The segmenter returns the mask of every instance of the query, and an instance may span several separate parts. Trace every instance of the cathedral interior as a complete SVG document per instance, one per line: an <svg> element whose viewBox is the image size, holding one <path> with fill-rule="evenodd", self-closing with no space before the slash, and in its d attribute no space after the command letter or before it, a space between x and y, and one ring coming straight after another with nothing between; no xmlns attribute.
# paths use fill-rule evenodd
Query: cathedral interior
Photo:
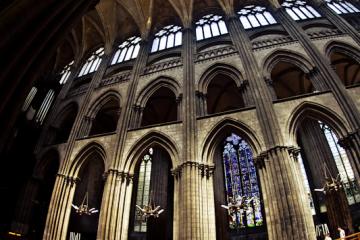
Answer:
<svg viewBox="0 0 360 240"><path fill-rule="evenodd" d="M340 237L338 227L344 229L348 240L360 238L360 2L356 0L69 0L57 1L3 0L0 4L0 50L2 61L0 75L0 157L1 161L0 188L1 202L0 239L43 240L245 240L308 240L323 239L328 233L334 240Z"/></svg>

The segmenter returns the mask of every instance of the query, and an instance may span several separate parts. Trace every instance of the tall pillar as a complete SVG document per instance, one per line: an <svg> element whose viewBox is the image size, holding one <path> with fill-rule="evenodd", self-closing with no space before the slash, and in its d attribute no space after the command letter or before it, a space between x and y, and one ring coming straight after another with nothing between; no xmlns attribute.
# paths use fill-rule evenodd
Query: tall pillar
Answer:
<svg viewBox="0 0 360 240"><path fill-rule="evenodd" d="M74 196L77 179L64 175L57 174L59 175L56 178L53 192L49 207L46 224L43 237L43 240L65 240L67 236L67 231L71 210L71 204Z"/></svg>
<svg viewBox="0 0 360 240"><path fill-rule="evenodd" d="M33 177L28 181L28 182L20 195L21 196L23 196L18 200L14 218L11 224L11 231L17 233L19 233L23 235L27 235L29 232L32 211L34 210L34 201L35 201L39 186L39 182L40 180Z"/></svg>
<svg viewBox="0 0 360 240"><path fill-rule="evenodd" d="M179 200L179 206L182 216L179 220L179 227L181 227L177 237L179 239L202 239L202 231L200 211L200 194L197 155L197 140L196 136L197 132L196 117L196 105L194 68L195 38L191 26L185 26L182 32L183 34L182 56L183 66L183 95L182 102L183 140L183 162L181 168L181 177L179 180L180 190L182 193Z"/></svg>
<svg viewBox="0 0 360 240"><path fill-rule="evenodd" d="M97 239L127 239L128 235L128 228L130 212L132 184L131 176L129 174L122 171L123 167L120 161L121 160L126 138L127 132L129 128L135 99L136 90L140 76L145 68L147 62L149 49L148 40L143 40L140 44L140 49L132 70L130 78L130 82L125 100L123 111L118 122L117 131L117 136L114 155L112 157L113 160L110 164L104 190L100 215ZM130 179L128 185L124 186L123 180L124 176Z"/></svg>
<svg viewBox="0 0 360 240"><path fill-rule="evenodd" d="M301 194L298 190L297 184L295 163L292 161L287 148L284 143L280 128L272 103L272 97L267 87L252 50L252 45L246 33L237 16L235 14L228 17L229 33L243 63L244 71L249 82L249 86L254 97L257 115L263 134L265 143L268 150L264 153L265 159L263 167L259 169L261 178L260 179L264 195L264 204L266 207L266 218L268 234L269 239L315 239L314 223L309 223L307 219L311 213L310 211L304 211Z"/></svg>

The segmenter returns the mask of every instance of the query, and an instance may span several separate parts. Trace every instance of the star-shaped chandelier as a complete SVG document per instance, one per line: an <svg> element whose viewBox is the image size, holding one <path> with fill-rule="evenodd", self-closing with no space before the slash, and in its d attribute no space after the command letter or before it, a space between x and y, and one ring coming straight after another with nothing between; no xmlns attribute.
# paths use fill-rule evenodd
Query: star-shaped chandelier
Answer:
<svg viewBox="0 0 360 240"><path fill-rule="evenodd" d="M96 213L100 210L98 210L94 208L90 208L88 202L88 193L87 191L83 199L81 204L78 206L77 206L74 204L72 204L72 206L76 211L76 213L80 215L80 216L84 214L85 215L91 215Z"/></svg>

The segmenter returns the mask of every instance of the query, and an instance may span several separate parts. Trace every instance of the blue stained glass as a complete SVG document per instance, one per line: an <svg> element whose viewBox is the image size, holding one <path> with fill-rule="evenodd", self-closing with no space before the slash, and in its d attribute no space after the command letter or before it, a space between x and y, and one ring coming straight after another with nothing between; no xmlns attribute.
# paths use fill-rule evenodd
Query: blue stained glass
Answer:
<svg viewBox="0 0 360 240"><path fill-rule="evenodd" d="M254 227L263 225L263 218L261 210L262 208L260 200L260 194L257 177L255 166L253 161L252 152L248 144L242 138L235 134L232 134L225 139L223 151L223 160L225 183L227 198L232 197L237 200L244 198L248 200L247 207L236 213L229 213L229 227L232 229L238 229Z"/></svg>

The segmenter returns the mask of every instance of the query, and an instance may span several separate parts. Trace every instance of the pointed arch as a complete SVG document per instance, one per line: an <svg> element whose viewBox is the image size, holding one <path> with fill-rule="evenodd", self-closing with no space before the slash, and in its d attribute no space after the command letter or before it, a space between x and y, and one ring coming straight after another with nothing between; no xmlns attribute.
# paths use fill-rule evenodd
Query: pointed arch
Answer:
<svg viewBox="0 0 360 240"><path fill-rule="evenodd" d="M359 63L360 63L360 49L353 46L347 43L340 41L330 41L325 45L324 50L325 55L328 57L328 58L330 62L330 57L331 53L336 52L338 52L348 56L353 59Z"/></svg>
<svg viewBox="0 0 360 240"><path fill-rule="evenodd" d="M292 142L296 143L296 132L302 121L306 118L310 118L324 122L327 125L331 127L339 138L345 137L347 134L347 126L346 121L335 112L325 106L321 105L317 103L311 102L306 101L297 106L292 112L286 124L286 129L288 129L289 136Z"/></svg>
<svg viewBox="0 0 360 240"><path fill-rule="evenodd" d="M141 156L145 150L153 146L157 145L161 147L166 150L170 157L173 168L179 164L179 151L177 146L175 142L168 136L163 133L156 131L151 131L144 136L140 139L131 147L129 152L127 156L123 167L124 171L133 174L137 163L141 160Z"/></svg>
<svg viewBox="0 0 360 240"><path fill-rule="evenodd" d="M136 102L138 106L139 105L144 108L149 98L158 90L163 87L165 87L169 89L174 93L177 98L181 95L181 87L179 83L174 79L170 77L166 76L161 76L152 81L140 90L140 94L139 92Z"/></svg>
<svg viewBox="0 0 360 240"><path fill-rule="evenodd" d="M205 70L201 77L197 85L197 89L198 91L203 93L207 93L208 86L213 79L216 75L221 74L225 75L234 80L237 87L240 87L244 79L240 71L235 67L228 64L218 63L216 63L212 65L206 70Z"/></svg>
<svg viewBox="0 0 360 240"><path fill-rule="evenodd" d="M213 161L216 148L223 140L227 136L232 133L234 133L242 137L250 146L253 152L254 156L256 156L260 154L263 148L262 144L259 140L259 138L253 129L244 123L240 121L230 118L226 118L214 125L207 135L201 147L202 151L201 152L201 158L203 162L213 163L209 161Z"/></svg>
<svg viewBox="0 0 360 240"><path fill-rule="evenodd" d="M72 162L69 168L69 172L68 175L73 177L77 177L81 168L84 164L86 161L91 160L91 158L95 156L99 156L102 160L104 165L104 168L107 169L106 158L107 160L107 155L105 149L102 144L96 141L95 141L88 144L81 149Z"/></svg>
<svg viewBox="0 0 360 240"><path fill-rule="evenodd" d="M107 103L112 100L114 100L117 102L118 102L120 108L121 108L122 98L120 93L114 90L109 90L93 101L91 105L90 103L91 108L88 111L87 116L91 117L95 117L96 115L103 106Z"/></svg>
<svg viewBox="0 0 360 240"><path fill-rule="evenodd" d="M78 103L74 101L72 101L64 106L56 115L55 120L52 124L55 127L60 125L67 116L68 113L72 111L76 111L77 112L79 108Z"/></svg>
<svg viewBox="0 0 360 240"><path fill-rule="evenodd" d="M307 57L302 54L289 50L275 50L271 52L264 58L264 59L262 63L262 68L264 72L264 76L268 78L269 80L271 77L271 73L274 67L280 62L284 62L289 63L301 69L304 73L308 73L312 70L313 70L315 66Z"/></svg>

